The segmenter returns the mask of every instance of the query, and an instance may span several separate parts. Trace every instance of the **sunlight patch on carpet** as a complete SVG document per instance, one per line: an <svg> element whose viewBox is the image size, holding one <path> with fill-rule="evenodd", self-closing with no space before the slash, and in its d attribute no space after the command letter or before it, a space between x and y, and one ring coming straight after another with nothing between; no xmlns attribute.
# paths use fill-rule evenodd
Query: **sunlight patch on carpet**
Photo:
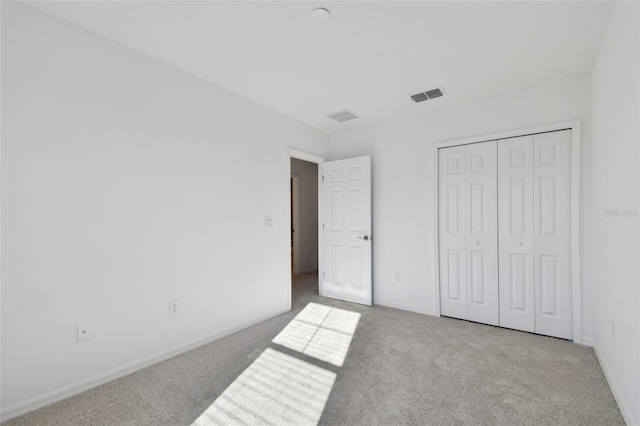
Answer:
<svg viewBox="0 0 640 426"><path fill-rule="evenodd" d="M361 315L360 313L340 309L314 303L309 303L273 340L272 342L337 366L342 366L346 356Z"/></svg>
<svg viewBox="0 0 640 426"><path fill-rule="evenodd" d="M234 381L191 426L234 425L316 425L320 418L336 377L334 373L290 356L268 348Z"/></svg>

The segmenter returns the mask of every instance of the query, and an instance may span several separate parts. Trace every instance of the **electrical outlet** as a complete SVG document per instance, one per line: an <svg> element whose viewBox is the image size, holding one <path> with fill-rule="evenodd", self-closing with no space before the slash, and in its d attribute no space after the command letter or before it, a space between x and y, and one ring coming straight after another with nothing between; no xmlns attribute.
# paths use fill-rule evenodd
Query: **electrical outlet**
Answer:
<svg viewBox="0 0 640 426"><path fill-rule="evenodd" d="M85 323L81 323L77 325L77 341L84 341L90 339L92 336L92 328L90 323L86 322Z"/></svg>
<svg viewBox="0 0 640 426"><path fill-rule="evenodd" d="M400 273L398 272L393 272L393 280L395 283L399 283L400 279Z"/></svg>
<svg viewBox="0 0 640 426"><path fill-rule="evenodd" d="M172 316L178 315L179 311L179 300L169 301L169 314L170 318Z"/></svg>

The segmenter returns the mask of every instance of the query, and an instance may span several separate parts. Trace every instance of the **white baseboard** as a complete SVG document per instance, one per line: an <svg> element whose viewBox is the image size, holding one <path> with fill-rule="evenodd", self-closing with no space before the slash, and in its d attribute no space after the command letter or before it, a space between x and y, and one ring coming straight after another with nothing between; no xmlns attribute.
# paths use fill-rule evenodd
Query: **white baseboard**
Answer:
<svg viewBox="0 0 640 426"><path fill-rule="evenodd" d="M408 305L401 304L394 302L387 301L378 299L374 299L373 304L376 305L388 307L417 313L433 316L438 316L435 311L419 307Z"/></svg>
<svg viewBox="0 0 640 426"><path fill-rule="evenodd" d="M587 337L583 336L582 338L582 342L579 344L586 346L593 347L594 341L593 337Z"/></svg>
<svg viewBox="0 0 640 426"><path fill-rule="evenodd" d="M632 409L635 405L627 402L624 397L605 359L600 352L596 343L593 347L596 357L602 369L614 397L625 421L628 426L640 426L640 419L636 419L634 411Z"/></svg>
<svg viewBox="0 0 640 426"><path fill-rule="evenodd" d="M0 410L0 421L3 422L51 404L81 393L98 386L125 376L155 364L189 351L270 319L287 312L287 310L253 321L248 322L219 333L192 341L124 365L111 370L63 387L12 405Z"/></svg>

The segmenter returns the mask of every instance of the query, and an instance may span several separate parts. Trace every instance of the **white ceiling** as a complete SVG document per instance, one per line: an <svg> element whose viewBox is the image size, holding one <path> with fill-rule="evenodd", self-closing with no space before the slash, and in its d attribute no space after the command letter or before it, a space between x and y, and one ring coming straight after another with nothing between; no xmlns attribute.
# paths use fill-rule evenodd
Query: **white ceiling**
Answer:
<svg viewBox="0 0 640 426"><path fill-rule="evenodd" d="M332 131L440 106L459 101L589 71L595 58L613 6L611 2L552 1L544 2L455 2L415 1L338 2L312 1L283 2L155 1L56 2L30 4L166 62L321 130ZM444 86L446 97L415 104L410 100L409 95L439 86ZM362 117L340 125L325 115L348 108ZM331 20L321 24L310 20L310 11L317 6L331 10Z"/></svg>

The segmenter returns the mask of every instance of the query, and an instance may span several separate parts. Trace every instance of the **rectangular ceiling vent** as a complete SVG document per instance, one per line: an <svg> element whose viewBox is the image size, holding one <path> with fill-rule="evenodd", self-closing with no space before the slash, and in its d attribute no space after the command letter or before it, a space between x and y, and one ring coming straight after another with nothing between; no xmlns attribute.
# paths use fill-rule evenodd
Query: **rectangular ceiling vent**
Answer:
<svg viewBox="0 0 640 426"><path fill-rule="evenodd" d="M444 94L443 87L432 89L427 91L410 96L412 100L416 103L425 101L431 99L442 97Z"/></svg>
<svg viewBox="0 0 640 426"><path fill-rule="evenodd" d="M328 117L333 119L339 122L343 122L354 119L359 118L359 116L352 112L347 110L343 110L345 111L336 112L328 115Z"/></svg>

